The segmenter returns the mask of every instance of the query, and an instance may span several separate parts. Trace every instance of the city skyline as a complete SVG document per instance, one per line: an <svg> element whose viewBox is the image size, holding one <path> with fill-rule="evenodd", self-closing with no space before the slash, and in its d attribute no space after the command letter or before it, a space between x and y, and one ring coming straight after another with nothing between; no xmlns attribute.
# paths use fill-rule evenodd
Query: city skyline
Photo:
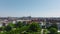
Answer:
<svg viewBox="0 0 60 34"><path fill-rule="evenodd" d="M39 17L60 17L60 0L0 0L0 16L3 17L9 17L7 16L16 17L21 17L26 16Z"/></svg>

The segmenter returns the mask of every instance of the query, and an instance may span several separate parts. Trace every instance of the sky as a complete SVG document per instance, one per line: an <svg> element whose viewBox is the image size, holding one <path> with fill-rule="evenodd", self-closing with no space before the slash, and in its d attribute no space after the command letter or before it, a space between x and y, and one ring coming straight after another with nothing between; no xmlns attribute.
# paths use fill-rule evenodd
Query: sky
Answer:
<svg viewBox="0 0 60 34"><path fill-rule="evenodd" d="M0 0L0 17L9 17L7 16L16 17L21 17L26 16L39 17L60 17L60 0Z"/></svg>

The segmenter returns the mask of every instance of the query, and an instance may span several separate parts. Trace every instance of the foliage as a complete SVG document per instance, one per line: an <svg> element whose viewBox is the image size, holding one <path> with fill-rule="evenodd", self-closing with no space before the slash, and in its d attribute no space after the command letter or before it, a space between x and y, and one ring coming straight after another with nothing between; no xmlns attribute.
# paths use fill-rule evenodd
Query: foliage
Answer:
<svg viewBox="0 0 60 34"><path fill-rule="evenodd" d="M7 24L12 27L13 28L14 28L14 24L12 23Z"/></svg>
<svg viewBox="0 0 60 34"><path fill-rule="evenodd" d="M48 34L57 34L58 29L57 24L53 24L47 28L50 33Z"/></svg>
<svg viewBox="0 0 60 34"><path fill-rule="evenodd" d="M17 28L21 28L23 25L20 21L16 23L15 26Z"/></svg>
<svg viewBox="0 0 60 34"><path fill-rule="evenodd" d="M53 27L54 28L56 28L58 30L57 24L52 24L51 26L47 28L48 30Z"/></svg>
<svg viewBox="0 0 60 34"><path fill-rule="evenodd" d="M40 25L37 23L34 22L30 25L29 30L29 31L38 32L36 31L40 30Z"/></svg>
<svg viewBox="0 0 60 34"><path fill-rule="evenodd" d="M57 29L52 27L52 28L49 29L50 33L51 34L57 34Z"/></svg>
<svg viewBox="0 0 60 34"><path fill-rule="evenodd" d="M48 34L50 32L46 29L44 29L43 32L43 34Z"/></svg>
<svg viewBox="0 0 60 34"><path fill-rule="evenodd" d="M11 26L7 25L9 26L5 26L5 31L7 31L7 32L11 30L12 30Z"/></svg>
<svg viewBox="0 0 60 34"><path fill-rule="evenodd" d="M6 26L4 26L0 28L2 32L0 32L0 34L40 34L40 31L41 29L39 24L34 22L31 24L27 24L23 26L23 23L19 22L15 23L17 24L10 23Z"/></svg>

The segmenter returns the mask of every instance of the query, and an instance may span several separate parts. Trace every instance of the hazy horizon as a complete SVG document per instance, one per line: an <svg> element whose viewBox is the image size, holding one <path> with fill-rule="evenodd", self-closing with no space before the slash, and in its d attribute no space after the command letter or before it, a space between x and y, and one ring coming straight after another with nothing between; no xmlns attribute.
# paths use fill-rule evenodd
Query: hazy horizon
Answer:
<svg viewBox="0 0 60 34"><path fill-rule="evenodd" d="M0 0L0 16L3 17L9 17L7 16L16 17L21 17L26 16L39 17L60 17L60 0Z"/></svg>

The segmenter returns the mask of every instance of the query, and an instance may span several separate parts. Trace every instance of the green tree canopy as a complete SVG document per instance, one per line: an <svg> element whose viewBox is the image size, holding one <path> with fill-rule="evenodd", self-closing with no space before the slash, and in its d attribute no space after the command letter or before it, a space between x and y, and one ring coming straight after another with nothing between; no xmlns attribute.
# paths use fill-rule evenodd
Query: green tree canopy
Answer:
<svg viewBox="0 0 60 34"><path fill-rule="evenodd" d="M12 27L8 25L6 26L5 26L4 30L7 31L11 31L12 29Z"/></svg>
<svg viewBox="0 0 60 34"><path fill-rule="evenodd" d="M57 29L52 27L52 28L49 29L50 34L57 34Z"/></svg>
<svg viewBox="0 0 60 34"><path fill-rule="evenodd" d="M29 30L31 31L38 32L36 31L40 30L40 25L37 23L34 22L30 25Z"/></svg>
<svg viewBox="0 0 60 34"><path fill-rule="evenodd" d="M16 29L17 27L20 28L23 26L22 21L21 23L20 21L16 23L15 25Z"/></svg>

